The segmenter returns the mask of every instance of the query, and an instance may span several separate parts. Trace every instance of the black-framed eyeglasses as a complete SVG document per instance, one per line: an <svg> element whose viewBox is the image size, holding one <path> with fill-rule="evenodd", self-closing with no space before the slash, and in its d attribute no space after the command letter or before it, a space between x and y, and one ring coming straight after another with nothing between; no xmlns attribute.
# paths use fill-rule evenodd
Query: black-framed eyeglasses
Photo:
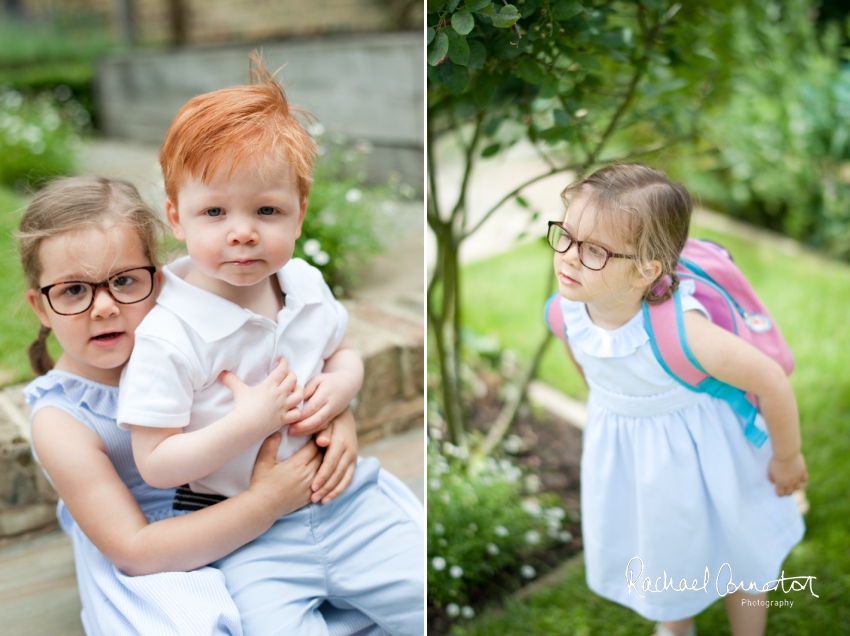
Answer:
<svg viewBox="0 0 850 636"><path fill-rule="evenodd" d="M561 223L554 221L549 221L547 238L550 246L558 253L566 253L572 245L576 243L580 262L589 269L596 271L602 270L610 258L628 258L633 259L637 256L615 253L600 245L591 242L575 240L569 232Z"/></svg>
<svg viewBox="0 0 850 636"><path fill-rule="evenodd" d="M86 311L92 306L98 287L104 287L113 299L120 304L133 304L143 301L151 295L154 285L155 266L143 266L121 271L102 282L74 281L59 282L40 288L41 293L46 296L51 309L59 315L76 315Z"/></svg>

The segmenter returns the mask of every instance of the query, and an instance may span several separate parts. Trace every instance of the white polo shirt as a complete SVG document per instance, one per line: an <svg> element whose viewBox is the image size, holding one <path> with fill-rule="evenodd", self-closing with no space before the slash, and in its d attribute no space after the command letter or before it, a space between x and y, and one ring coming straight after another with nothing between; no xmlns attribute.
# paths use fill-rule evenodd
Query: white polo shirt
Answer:
<svg viewBox="0 0 850 636"><path fill-rule="evenodd" d="M203 428L227 415L234 407L233 393L217 379L222 370L229 370L249 386L255 386L267 377L280 357L286 358L301 387L322 371L324 362L341 345L347 325L347 311L333 296L318 270L300 259L292 259L277 274L286 301L275 322L184 281L192 266L190 258L184 257L163 268L165 280L155 308L147 315L135 332L135 348L121 376L117 425L125 429L132 425L183 429L188 432ZM261 440L208 476L190 485L194 492L234 496L248 488ZM278 458L282 461L307 443L309 437L288 437L285 425Z"/></svg>

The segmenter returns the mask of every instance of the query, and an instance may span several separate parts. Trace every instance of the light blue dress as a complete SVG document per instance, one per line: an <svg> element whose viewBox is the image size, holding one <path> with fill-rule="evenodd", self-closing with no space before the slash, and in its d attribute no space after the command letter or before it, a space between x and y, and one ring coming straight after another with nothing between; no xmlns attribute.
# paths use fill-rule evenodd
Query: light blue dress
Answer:
<svg viewBox="0 0 850 636"><path fill-rule="evenodd" d="M669 621L691 617L741 585L753 593L779 578L783 560L804 535L804 524L792 497L778 497L767 477L767 465L773 451L769 440L758 449L743 436L743 423L724 401L686 389L666 374L656 360L640 313L616 331L599 329L589 318L585 304L559 299L573 356L582 368L590 388L581 462L582 529L588 585L595 593L631 608L650 620ZM692 296L693 288L682 283L683 309L705 310ZM755 424L767 430L760 415Z"/></svg>
<svg viewBox="0 0 850 636"><path fill-rule="evenodd" d="M241 618L228 590L222 572L214 567L205 567L189 572L170 572L133 577L124 574L102 555L81 530L61 499L56 510L59 523L73 541L78 584L82 603L81 619L87 636L173 636L243 636ZM130 490L150 522L186 513L171 510L174 490L153 489L142 480L133 460L130 433L116 427L118 388L97 383L70 373L54 370L30 383L25 390L27 402L33 405L32 415L49 405L69 414L93 430L103 440L107 454L122 480ZM340 609L325 605L322 609L330 636L374 636L384 632L359 611ZM423 526L422 507L410 491L396 478L381 469L378 483L386 498L412 518L416 525Z"/></svg>

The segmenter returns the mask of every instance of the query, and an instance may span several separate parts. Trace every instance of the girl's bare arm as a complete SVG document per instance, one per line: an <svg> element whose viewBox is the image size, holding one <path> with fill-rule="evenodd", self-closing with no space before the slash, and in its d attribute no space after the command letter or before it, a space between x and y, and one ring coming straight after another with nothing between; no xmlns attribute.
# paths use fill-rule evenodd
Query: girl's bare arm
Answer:
<svg viewBox="0 0 850 636"><path fill-rule="evenodd" d="M228 554L262 534L280 517L309 503L312 492L310 487L321 462L321 455L313 441L284 462L276 463L274 458L280 441L280 435L270 436L261 449L250 488L241 494L199 511L150 524L106 454L102 440L90 429L70 415L56 408L46 407L35 415L32 428L33 442L40 461L72 515L88 538L112 563L131 576L167 571L188 571L208 564Z"/></svg>
<svg viewBox="0 0 850 636"><path fill-rule="evenodd" d="M688 311L683 315L689 347L697 360L712 377L757 396L761 413L768 427L774 454L769 470L771 480L777 485L777 494L782 495L790 494L808 478L802 453L798 411L792 387L782 368L773 360L755 347L706 319L700 312Z"/></svg>

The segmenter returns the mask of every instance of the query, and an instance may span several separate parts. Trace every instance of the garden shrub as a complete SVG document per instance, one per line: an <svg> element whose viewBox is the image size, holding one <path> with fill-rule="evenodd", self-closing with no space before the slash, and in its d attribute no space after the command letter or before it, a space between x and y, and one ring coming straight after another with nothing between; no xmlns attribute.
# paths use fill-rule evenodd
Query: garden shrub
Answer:
<svg viewBox="0 0 850 636"><path fill-rule="evenodd" d="M449 618L458 617L471 618L474 612L471 606L475 592L482 588L508 588L512 578L532 579L537 575L535 555L555 545L571 541L573 536L563 528L569 514L558 505L557 495L538 495L539 481L534 474L524 475L523 470L505 457L498 459L491 457L468 464L460 449L442 439L442 432L433 425L437 417L432 413L428 444L428 603L443 610Z"/></svg>
<svg viewBox="0 0 850 636"><path fill-rule="evenodd" d="M371 186L366 184L366 173L361 169L363 157L371 150L366 144L351 145L325 140L322 146L322 156L317 160L307 213L302 228L302 236L296 244L294 256L302 258L321 270L326 281L337 296L342 296L359 282L358 270L373 256L384 249L384 242L392 239L398 231L393 222L398 203L415 198L415 190L394 178L383 185ZM322 141L321 128L313 134ZM385 228L388 223L393 227Z"/></svg>
<svg viewBox="0 0 850 636"><path fill-rule="evenodd" d="M3 86L0 90L0 184L14 186L19 190L34 188L55 177L73 173L76 161L76 155L81 134L89 125L89 113L77 102L71 98L70 91L43 92L30 95Z"/></svg>
<svg viewBox="0 0 850 636"><path fill-rule="evenodd" d="M733 36L728 44L736 61L732 66L729 92L715 100L702 121L702 135L694 151L667 166L672 175L683 180L705 203L739 217L825 249L837 256L850 259L850 68L842 68L843 48L841 29L834 23L818 34L807 1L797 0L782 5L770 3L760 8L737 6L730 15Z"/></svg>

